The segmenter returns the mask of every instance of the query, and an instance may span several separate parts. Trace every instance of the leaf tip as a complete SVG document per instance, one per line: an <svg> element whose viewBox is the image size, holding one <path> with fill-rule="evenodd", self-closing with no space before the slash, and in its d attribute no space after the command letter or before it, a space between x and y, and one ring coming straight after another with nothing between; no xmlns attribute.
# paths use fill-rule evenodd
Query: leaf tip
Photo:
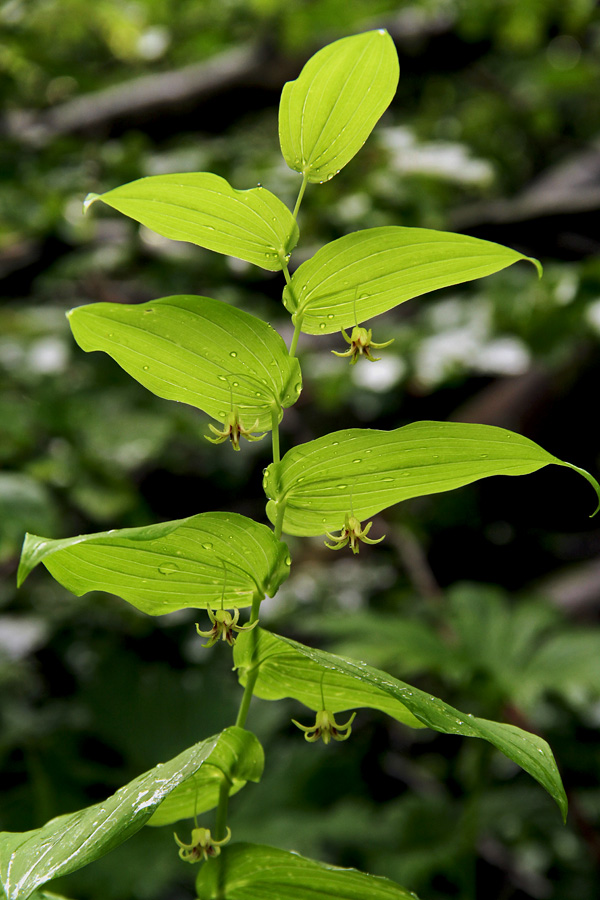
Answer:
<svg viewBox="0 0 600 900"><path fill-rule="evenodd" d="M539 260L533 257L523 257L525 261L532 263L535 267L538 275L538 279L541 279L543 275L543 267Z"/></svg>
<svg viewBox="0 0 600 900"><path fill-rule="evenodd" d="M562 464L571 469L577 472L587 480L593 488L596 494L598 502L594 511L590 514L590 518L594 518L600 510L600 485L596 479L588 472L584 469L573 464L563 462Z"/></svg>
<svg viewBox="0 0 600 900"><path fill-rule="evenodd" d="M26 532L23 542L19 564L17 572L17 588L20 588L31 571L31 567L27 561L26 555L33 536Z"/></svg>
<svg viewBox="0 0 600 900"><path fill-rule="evenodd" d="M89 208L95 201L99 199L101 195L93 192L88 193L83 202L83 214L86 214Z"/></svg>

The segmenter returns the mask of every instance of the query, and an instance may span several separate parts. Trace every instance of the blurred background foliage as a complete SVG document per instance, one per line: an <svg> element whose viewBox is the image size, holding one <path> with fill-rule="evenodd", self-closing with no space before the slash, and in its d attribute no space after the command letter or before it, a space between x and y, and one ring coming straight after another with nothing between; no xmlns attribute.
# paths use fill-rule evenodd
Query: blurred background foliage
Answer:
<svg viewBox="0 0 600 900"><path fill-rule="evenodd" d="M327 351L342 347L341 338L301 338L304 394L282 423L284 447L352 425L390 428L424 417L486 422L520 430L559 456L599 473L596 420L600 332L600 90L600 14L593 0L455 0L179 0L5 0L0 9L0 276L4 298L0 310L0 768L2 829L23 830L103 797L127 780L233 721L239 695L226 647L202 651L190 610L154 621L108 595L69 596L40 570L16 593L14 572L24 531L55 537L174 518L212 509L231 509L264 521L261 473L270 453L266 445L246 445L240 455L205 443L206 421L198 411L154 398L100 354L86 356L73 345L63 312L96 300L137 302L177 293L204 293L266 317L289 339L279 276L184 244L168 242L105 209L81 216L82 197L150 173L212 170L242 189L260 182L291 203L299 182L279 157L276 106L281 88L320 45L354 31L387 26L400 50L401 80L397 97L361 153L330 184L309 188L301 211L299 263L325 242L355 229L391 223L453 229L505 243L543 260L543 280L524 264L483 281L411 301L372 324L376 341L396 338L379 363L350 367ZM264 604L263 621L283 633L370 661L472 713L508 721L545 735L555 751L572 804L566 828L541 788L488 748L471 741L406 729L376 713L359 712L350 743L308 747L289 720L304 714L294 703L254 703L251 722L268 751L264 781L234 798L231 821L237 839L260 840L395 878L425 899L594 900L600 879L600 536L588 487L566 470L549 469L523 479L499 479L393 508L373 525L387 540L359 557L330 554L319 540L290 540L295 573L274 601ZM75 899L177 900L192 897L190 871L179 862L169 830L146 829L119 850L58 886Z"/></svg>

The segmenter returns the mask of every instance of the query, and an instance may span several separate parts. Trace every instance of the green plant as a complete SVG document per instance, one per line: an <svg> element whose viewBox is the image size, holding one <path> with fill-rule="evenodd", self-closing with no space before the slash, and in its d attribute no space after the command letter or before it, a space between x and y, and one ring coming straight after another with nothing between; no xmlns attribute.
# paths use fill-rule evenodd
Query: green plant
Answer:
<svg viewBox="0 0 600 900"><path fill-rule="evenodd" d="M403 898L411 894L388 880L318 863L280 849L230 841L229 798L249 781L259 781L265 759L257 737L245 727L253 695L268 700L292 697L316 713L314 725L297 722L307 741L349 738L354 714L340 723L335 715L361 706L379 710L409 726L484 739L532 775L551 795L566 816L566 796L547 742L514 726L465 715L444 702L367 665L306 646L262 629L258 624L261 600L274 595L289 573L292 558L282 536L327 536L329 549L359 551L361 542L378 543L383 537L370 538L371 516L402 500L456 488L487 476L528 474L553 463L582 473L600 497L600 486L587 472L559 459L522 436L492 426L423 421L389 431L349 428L279 453L279 426L284 409L294 405L302 389L302 373L296 354L300 333L319 335L341 332L351 364L390 342L373 342L371 330L359 325L422 293L491 274L527 257L505 247L461 235L394 226L361 230L332 241L290 274L287 264L299 238L297 217L307 184L328 182L356 154L393 97L399 75L394 45L385 32L375 31L337 41L312 57L297 80L284 86L280 109L280 139L285 160L302 178L294 212L263 187L238 192L219 176L203 173L149 177L86 199L86 207L99 199L163 235L234 256L285 276L283 301L295 327L289 350L271 326L245 311L207 297L175 296L133 306L105 303L76 308L68 316L75 339L84 351L103 350L145 387L164 398L185 402L205 412L222 427L210 426L212 443L260 440L271 432L273 462L265 469L266 512L273 529L236 513L208 512L171 522L54 540L27 534L19 570L19 584L41 562L55 579L78 596L92 590L111 591L151 616L189 608L207 609L212 628L200 632L211 646L221 639L233 646L233 659L243 691L236 722L130 782L104 802L52 820L36 831L0 836L0 876L7 900L46 896L45 884L104 855L145 825L158 826L194 819L189 842L175 834L182 860L202 863L196 882L198 900L253 900L264 897ZM210 829L197 818L214 809L217 817ZM239 609L251 607L248 624L239 626Z"/></svg>

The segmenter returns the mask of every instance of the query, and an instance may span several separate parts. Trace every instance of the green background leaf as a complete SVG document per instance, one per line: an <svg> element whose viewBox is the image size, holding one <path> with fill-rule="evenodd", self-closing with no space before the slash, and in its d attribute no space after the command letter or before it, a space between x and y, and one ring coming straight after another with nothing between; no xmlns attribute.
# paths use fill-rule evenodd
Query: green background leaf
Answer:
<svg viewBox="0 0 600 900"><path fill-rule="evenodd" d="M213 512L155 525L116 530L55 540L27 534L18 573L19 585L36 565L42 562L57 581L79 597L92 589L114 593L149 615L159 615L185 608L216 608L220 606L226 571L224 608L250 606L254 597L272 596L289 573L290 561L286 545L278 541L268 527L235 513Z"/></svg>
<svg viewBox="0 0 600 900"><path fill-rule="evenodd" d="M268 846L241 842L228 845L218 858L209 861L202 866L196 882L198 900L214 900L225 896L230 900L328 900L334 897L342 900L417 900L416 896L388 879L368 875L353 869L345 869L318 862L288 851Z"/></svg>
<svg viewBox="0 0 600 900"><path fill-rule="evenodd" d="M538 262L502 245L464 235L427 229L396 226L382 226L355 232L328 243L295 271L290 286L286 286L283 293L284 304L296 321L301 320L303 333L329 334L379 315L407 300L437 289L473 280L496 272L520 260L526 260L536 264L541 275L541 268Z"/></svg>
<svg viewBox="0 0 600 900"><path fill-rule="evenodd" d="M385 30L375 30L339 40L323 48L309 60L296 80L285 85L282 92L279 113L279 130L282 153L290 169L306 174L311 182L323 182L333 177L359 151L395 94L399 76L398 58L393 41Z"/></svg>
<svg viewBox="0 0 600 900"><path fill-rule="evenodd" d="M423 725L443 733L482 738L490 743L534 777L556 801L565 818L567 810L567 800L553 754L546 741L512 725L495 722L464 714L440 700L364 663L307 647L297 642L261 630L258 636L256 650L253 654L251 635L241 635L236 644L234 658L240 674L240 681L244 683L250 669L258 665L258 677L254 690L256 696L272 700L291 697L316 710L322 708L321 683L327 707L334 713L360 706L377 709L406 724L412 725L411 716Z"/></svg>
<svg viewBox="0 0 600 900"><path fill-rule="evenodd" d="M100 195L92 194L86 198L86 208L98 199L167 238L191 242L207 249L239 258L271 271L280 271L286 257L297 243L299 232L291 213L277 197L262 187L245 190L234 190L225 179L210 173L181 173L146 177L116 188Z"/></svg>
<svg viewBox="0 0 600 900"><path fill-rule="evenodd" d="M258 418L257 430L266 431L272 429L272 410L281 420L282 410L296 402L303 385L298 359L290 358L283 339L269 324L243 311L217 300L193 296L173 296L142 304L98 303L75 308L68 315L70 326L79 345L86 351L103 350L136 380L160 397L187 403L202 410L222 424L233 405L237 407L243 424L250 428Z"/></svg>
<svg viewBox="0 0 600 900"><path fill-rule="evenodd" d="M274 523L281 504L285 504L283 532L297 535L317 535L342 527L345 514L352 508L356 516L362 520L406 499L451 490L488 476L529 474L551 463L575 469L590 482L600 498L600 486L588 473L551 455L528 438L495 426L446 422L418 422L388 432L368 429L350 429L330 434L294 448L286 453L280 463L269 465L262 485L269 500L266 513Z"/></svg>
<svg viewBox="0 0 600 900"><path fill-rule="evenodd" d="M226 768L229 764L233 741L239 740L239 729L233 728L196 744L168 762L157 766L135 779L104 801L76 812L54 818L41 828L23 833L4 833L0 835L0 879L8 900L26 900L32 892L52 879L72 872L92 862L121 844L140 829L169 794L204 765L218 766L223 755Z"/></svg>
<svg viewBox="0 0 600 900"><path fill-rule="evenodd" d="M150 826L160 826L172 823L181 819L194 817L214 808L218 805L220 787L225 776L230 785L230 796L243 788L248 781L257 782L261 779L264 766L264 753L260 743L254 734L241 728L233 726L223 731L219 738L218 755L214 752L216 763L212 763L212 757L193 775L177 787L164 799L146 824Z"/></svg>

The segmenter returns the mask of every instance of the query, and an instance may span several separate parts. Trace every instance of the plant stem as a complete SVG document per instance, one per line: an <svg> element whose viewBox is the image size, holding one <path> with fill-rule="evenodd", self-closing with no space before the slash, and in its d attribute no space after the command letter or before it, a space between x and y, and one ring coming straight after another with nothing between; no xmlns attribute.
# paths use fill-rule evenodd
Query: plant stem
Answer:
<svg viewBox="0 0 600 900"><path fill-rule="evenodd" d="M245 727L245 723L247 718L254 687L258 676L258 667L254 667L248 674L246 684L236 720L235 725L241 728Z"/></svg>
<svg viewBox="0 0 600 900"><path fill-rule="evenodd" d="M254 668L249 672L246 684L236 719L235 725L244 728L254 687L258 674L258 668ZM255 597L253 600L249 624L251 624L259 619L260 601L260 597ZM253 652L252 656L254 657L256 649L258 635L256 629L252 630L253 648Z"/></svg>
<svg viewBox="0 0 600 900"><path fill-rule="evenodd" d="M229 779L223 776L220 786L219 793L219 799L216 816L215 833L215 839L220 840L225 837L227 825L227 820L230 785Z"/></svg>
<svg viewBox="0 0 600 900"><path fill-rule="evenodd" d="M280 453L279 430L279 418L277 409L272 409L271 413L272 419L272 440L273 460L274 464L280 462Z"/></svg>
<svg viewBox="0 0 600 900"><path fill-rule="evenodd" d="M303 178L298 195L294 209L292 214L294 219L296 220L308 181L308 177L306 173L304 173Z"/></svg>
<svg viewBox="0 0 600 900"><path fill-rule="evenodd" d="M285 503L281 503L278 509L276 521L274 531L275 536L277 540L281 540L283 522L285 511Z"/></svg>
<svg viewBox="0 0 600 900"><path fill-rule="evenodd" d="M297 346L300 333L301 329L301 319L297 318L295 325L295 329L289 351L289 356L294 357L296 353Z"/></svg>

